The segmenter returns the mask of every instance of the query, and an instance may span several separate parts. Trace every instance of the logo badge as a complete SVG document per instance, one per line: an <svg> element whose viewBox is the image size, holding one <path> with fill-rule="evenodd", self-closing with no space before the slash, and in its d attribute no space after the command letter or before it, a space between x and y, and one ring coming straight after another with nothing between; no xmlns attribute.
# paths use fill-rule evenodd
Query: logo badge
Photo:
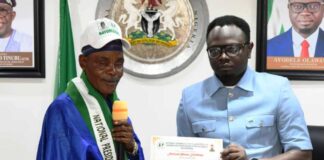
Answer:
<svg viewBox="0 0 324 160"><path fill-rule="evenodd" d="M96 13L96 18L106 17L111 19L120 25L123 35L131 43L132 48L125 51L125 71L136 76L146 78L159 78L168 76L176 73L189 65L200 52L205 40L206 28L209 20L208 16L207 7L205 1L189 0L99 0Z"/></svg>

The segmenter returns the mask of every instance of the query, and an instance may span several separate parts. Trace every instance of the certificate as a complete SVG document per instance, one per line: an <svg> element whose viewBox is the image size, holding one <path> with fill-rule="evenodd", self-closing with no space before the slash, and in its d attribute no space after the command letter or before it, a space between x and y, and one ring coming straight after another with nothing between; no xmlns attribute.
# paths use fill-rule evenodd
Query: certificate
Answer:
<svg viewBox="0 0 324 160"><path fill-rule="evenodd" d="M220 139L203 138L185 137L177 137L157 136L153 136L151 139L151 155L150 160L220 160L220 153L223 149L223 141Z"/></svg>

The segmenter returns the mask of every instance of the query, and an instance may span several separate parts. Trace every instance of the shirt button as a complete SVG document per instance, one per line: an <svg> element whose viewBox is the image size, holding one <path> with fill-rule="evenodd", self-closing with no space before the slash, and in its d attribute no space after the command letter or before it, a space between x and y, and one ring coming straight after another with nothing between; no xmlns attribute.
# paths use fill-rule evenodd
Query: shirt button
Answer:
<svg viewBox="0 0 324 160"><path fill-rule="evenodd" d="M234 116L230 116L229 115L228 120L232 122L233 120L234 122Z"/></svg>
<svg viewBox="0 0 324 160"><path fill-rule="evenodd" d="M263 127L264 125L264 124L263 120L261 120L259 125L261 126L259 127Z"/></svg>
<svg viewBox="0 0 324 160"><path fill-rule="evenodd" d="M231 97L235 96L234 95L233 93L229 92L228 96Z"/></svg>

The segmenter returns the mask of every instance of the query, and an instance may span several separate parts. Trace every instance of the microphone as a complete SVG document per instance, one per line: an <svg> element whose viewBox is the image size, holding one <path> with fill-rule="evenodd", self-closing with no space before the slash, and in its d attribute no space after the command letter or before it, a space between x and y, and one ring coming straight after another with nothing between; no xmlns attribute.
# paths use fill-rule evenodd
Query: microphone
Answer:
<svg viewBox="0 0 324 160"><path fill-rule="evenodd" d="M127 102L125 101L120 101L116 100L118 101L114 101L112 109L112 117L113 121L127 121L128 117L128 113ZM117 160L125 160L124 149L121 143L117 143Z"/></svg>
<svg viewBox="0 0 324 160"><path fill-rule="evenodd" d="M118 101L114 101L112 109L112 119L115 121L127 121L128 117L128 113L127 102L125 101L120 101L116 100Z"/></svg>

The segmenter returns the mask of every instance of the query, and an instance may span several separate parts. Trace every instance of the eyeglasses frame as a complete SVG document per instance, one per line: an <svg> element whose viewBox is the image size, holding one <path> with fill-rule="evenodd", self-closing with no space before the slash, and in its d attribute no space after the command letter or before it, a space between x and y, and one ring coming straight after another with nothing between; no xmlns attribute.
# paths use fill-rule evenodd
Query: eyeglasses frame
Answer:
<svg viewBox="0 0 324 160"><path fill-rule="evenodd" d="M320 11L320 7L324 4L323 2L313 2L307 3L297 2L293 2L288 4L288 8L294 12L295 13L300 13L304 11L306 7L307 11L308 11L312 13L316 13L316 12ZM312 3L319 3L320 5L319 10L315 11L310 11L309 6L310 4L314 4ZM298 12L296 11L293 10L295 9L291 9L294 7L290 7L294 4L302 4L303 6L302 10Z"/></svg>
<svg viewBox="0 0 324 160"><path fill-rule="evenodd" d="M240 54L243 48L249 45L250 44L252 43L248 42L245 42L243 43L235 43L223 45L213 46L207 48L207 52L209 57L214 59L218 58L225 53L226 55L230 57L234 57ZM234 45L240 45L240 49L234 54L236 55L229 55L225 49L225 47L229 46L233 46ZM211 48L215 48L216 47L220 47L221 51L221 53L214 57L210 56L210 50Z"/></svg>

